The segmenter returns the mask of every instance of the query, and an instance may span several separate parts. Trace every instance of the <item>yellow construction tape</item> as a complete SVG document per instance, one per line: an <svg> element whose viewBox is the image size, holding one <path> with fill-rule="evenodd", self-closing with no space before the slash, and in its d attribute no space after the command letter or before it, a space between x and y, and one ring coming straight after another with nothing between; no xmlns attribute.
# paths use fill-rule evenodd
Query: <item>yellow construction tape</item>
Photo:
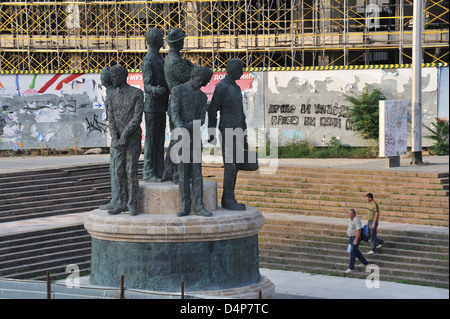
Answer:
<svg viewBox="0 0 450 319"><path fill-rule="evenodd" d="M332 66L319 66L313 67L314 66L299 67L269 67L259 68L253 67L244 69L244 71L251 72L278 71L310 71L333 70L354 70L377 69L387 69L408 68L412 68L412 64L383 64L379 65L368 65ZM32 74L69 74L80 73L84 74L95 73L100 73L101 69L90 70L84 69L82 70L56 70L58 71L44 70L39 71L31 70L8 70L0 71L0 75ZM423 63L421 66L425 68L430 67L448 67L448 63ZM214 68L212 72L226 72L226 68ZM141 69L129 69L128 73L140 73Z"/></svg>

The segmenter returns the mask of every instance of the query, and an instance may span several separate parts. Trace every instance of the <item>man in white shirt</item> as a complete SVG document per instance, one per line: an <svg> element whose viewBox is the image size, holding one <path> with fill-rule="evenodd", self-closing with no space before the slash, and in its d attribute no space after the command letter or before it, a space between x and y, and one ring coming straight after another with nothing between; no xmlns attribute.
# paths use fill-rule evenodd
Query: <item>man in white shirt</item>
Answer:
<svg viewBox="0 0 450 319"><path fill-rule="evenodd" d="M354 271L354 267L356 258L358 258L362 264L367 265L368 263L363 254L359 251L358 247L360 243L361 239L361 220L356 216L356 212L354 209L350 209L348 213L351 220L348 227L347 232L348 237L349 235L349 242L351 250L350 251L350 260L348 269L344 272L348 274Z"/></svg>

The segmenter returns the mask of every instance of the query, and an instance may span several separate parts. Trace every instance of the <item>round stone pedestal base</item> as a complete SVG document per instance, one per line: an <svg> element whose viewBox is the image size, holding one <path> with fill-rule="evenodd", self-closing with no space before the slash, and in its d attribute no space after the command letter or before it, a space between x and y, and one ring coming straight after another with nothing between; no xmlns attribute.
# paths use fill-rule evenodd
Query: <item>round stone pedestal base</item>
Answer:
<svg viewBox="0 0 450 319"><path fill-rule="evenodd" d="M134 216L124 213L113 216L102 210L95 210L86 218L85 225L92 237L92 252L90 284L105 286L120 286L120 276L124 275L125 287L164 292L179 292L183 280L186 293L245 298L257 298L260 290L266 299L274 296L274 286L268 279L261 276L259 272L258 243L258 232L266 221L257 208L247 207L246 211L231 211L220 208L214 211L212 217L203 217L194 215L179 217L173 214L141 214Z"/></svg>

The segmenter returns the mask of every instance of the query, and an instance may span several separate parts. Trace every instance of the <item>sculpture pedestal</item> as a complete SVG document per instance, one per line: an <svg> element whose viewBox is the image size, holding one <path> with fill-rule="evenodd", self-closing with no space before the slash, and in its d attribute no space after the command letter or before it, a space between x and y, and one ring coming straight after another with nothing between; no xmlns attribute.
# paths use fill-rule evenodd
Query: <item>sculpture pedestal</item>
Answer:
<svg viewBox="0 0 450 319"><path fill-rule="evenodd" d="M204 181L204 197L208 197L210 202L205 201L205 208L213 212L212 217L204 217L193 215L177 218L176 213L181 205L173 192L178 192L178 186L164 183L150 183L141 184L141 191L146 194L141 197L140 207L147 207L144 212L132 217L127 213L112 215L100 209L92 211L85 221L85 226L92 237L92 250L90 283L103 286L120 286L120 276L124 275L125 287L164 292L179 292L183 280L186 293L243 298L257 298L260 290L263 298L274 298L274 284L259 274L258 247L258 232L265 223L262 213L253 207L247 207L246 211L237 212L220 208L211 210L212 206L217 207L217 184L212 181ZM163 204L168 198L174 198L167 204ZM161 205L148 203L153 200ZM158 213L152 208L158 206ZM215 191L215 197L210 196Z"/></svg>

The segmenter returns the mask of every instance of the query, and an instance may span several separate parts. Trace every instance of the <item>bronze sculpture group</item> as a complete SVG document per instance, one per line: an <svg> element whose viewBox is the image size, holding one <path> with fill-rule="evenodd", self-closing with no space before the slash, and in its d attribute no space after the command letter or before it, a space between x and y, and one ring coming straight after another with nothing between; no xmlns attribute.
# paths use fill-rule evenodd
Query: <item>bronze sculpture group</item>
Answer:
<svg viewBox="0 0 450 319"><path fill-rule="evenodd" d="M194 65L191 61L182 58L180 53L183 47L186 34L179 28L169 29L166 41L170 47L165 61L159 52L164 43L161 29L151 29L147 32L145 38L149 48L141 66L143 77L145 96L141 90L128 85L126 81L128 73L125 67L118 65L102 70L101 79L107 93L105 105L110 124L111 144L111 202L103 207L112 215L127 211L132 215L138 214L137 206L139 189L138 176L138 162L141 151L141 122L144 113L145 123L145 135L143 180L147 182L160 182L169 181L179 185L182 201L182 209L177 215L181 217L189 215L191 211L191 182L193 197L193 214L210 217L212 213L206 210L203 205L203 180L200 160L193 158L194 152L201 152L200 129L208 113L208 127L215 131L217 123L217 111L220 115L219 129L224 163L224 177L222 207L231 210L246 210L245 205L237 203L234 192L239 165L236 156L236 145L248 150L248 144L245 137L240 139L235 134L227 138L226 130L239 128L245 131L247 127L243 107L241 90L236 82L243 74L243 63L238 59L231 59L227 65L227 76L217 85L210 105L208 107L206 94L199 89L208 84L213 74L211 69ZM164 159L164 147L166 123L167 112L172 137ZM188 156L175 147L181 141L187 144ZM182 141L182 132L189 137ZM173 134L178 129L181 134ZM231 157L224 155L232 153Z"/></svg>

